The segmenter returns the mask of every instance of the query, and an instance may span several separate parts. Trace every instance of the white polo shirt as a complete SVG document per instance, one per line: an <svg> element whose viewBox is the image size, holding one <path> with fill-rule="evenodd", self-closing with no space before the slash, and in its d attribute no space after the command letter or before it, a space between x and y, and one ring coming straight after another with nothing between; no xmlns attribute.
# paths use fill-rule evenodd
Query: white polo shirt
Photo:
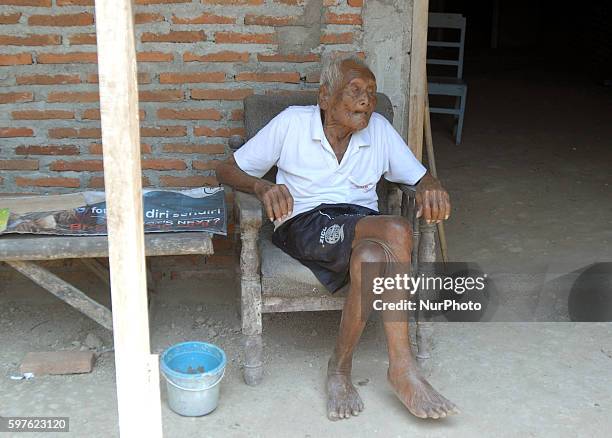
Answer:
<svg viewBox="0 0 612 438"><path fill-rule="evenodd" d="M348 147L340 163L324 134L319 106L293 106L286 109L273 119L234 154L235 161L245 173L260 178L276 165L278 169L275 183L286 185L294 200L294 208L291 217L314 208L323 203L348 203L357 204L378 211L376 186L381 176L392 182L414 185L424 176L426 170L390 123L381 114L373 113L367 127L352 134ZM282 221L275 221L276 228Z"/></svg>

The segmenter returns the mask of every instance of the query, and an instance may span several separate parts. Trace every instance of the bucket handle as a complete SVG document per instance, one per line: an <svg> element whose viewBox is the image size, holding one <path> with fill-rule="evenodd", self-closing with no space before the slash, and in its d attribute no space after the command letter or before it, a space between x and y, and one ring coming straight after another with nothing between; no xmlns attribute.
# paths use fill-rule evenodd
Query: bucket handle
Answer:
<svg viewBox="0 0 612 438"><path fill-rule="evenodd" d="M213 384L209 386L208 387L195 389L191 388L184 388L171 381L168 377L164 375L165 378L168 383L177 388L186 391L191 391L193 392L207 390L212 388L219 384L223 378L225 374L225 368L220 378Z"/></svg>

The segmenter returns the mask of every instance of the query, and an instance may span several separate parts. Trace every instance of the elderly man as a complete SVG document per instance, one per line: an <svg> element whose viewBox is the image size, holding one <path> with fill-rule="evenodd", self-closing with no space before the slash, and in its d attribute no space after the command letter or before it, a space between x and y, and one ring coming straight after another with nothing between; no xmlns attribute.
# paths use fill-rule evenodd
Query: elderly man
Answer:
<svg viewBox="0 0 612 438"><path fill-rule="evenodd" d="M449 218L450 206L448 195L438 180L429 175L388 121L374 111L377 101L375 76L358 57L334 58L322 70L317 106L289 107L277 116L231 157L217 167L218 180L239 190L255 194L264 205L267 216L275 225L273 243L309 268L332 294L349 281L349 287L334 351L328 363L327 382L327 415L332 420L357 416L363 409L363 403L351 380L352 357L371 308L361 309L363 304L372 302L372 286L362 284L362 264L375 262L386 263L394 261L409 265L412 245L410 223L402 217L379 215L377 205L376 185L381 176L392 182L417 185L417 200L419 212L429 224ZM406 312L383 310L383 321L389 356L388 379L396 395L413 415L423 418L441 418L457 412L455 405L436 392L418 371L411 351ZM275 164L278 168L276 185L260 178Z"/></svg>

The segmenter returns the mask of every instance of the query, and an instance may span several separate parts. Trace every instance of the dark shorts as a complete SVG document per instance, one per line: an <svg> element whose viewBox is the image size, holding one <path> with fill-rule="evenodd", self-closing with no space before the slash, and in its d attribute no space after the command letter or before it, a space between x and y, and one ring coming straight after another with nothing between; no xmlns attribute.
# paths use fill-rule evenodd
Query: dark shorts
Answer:
<svg viewBox="0 0 612 438"><path fill-rule="evenodd" d="M374 210L359 205L342 203L343 204L322 204L315 208L297 215L277 228L272 235L272 242L286 253L298 260L310 269L321 283L331 292L335 292L349 281L349 264L356 223L365 216L380 214Z"/></svg>

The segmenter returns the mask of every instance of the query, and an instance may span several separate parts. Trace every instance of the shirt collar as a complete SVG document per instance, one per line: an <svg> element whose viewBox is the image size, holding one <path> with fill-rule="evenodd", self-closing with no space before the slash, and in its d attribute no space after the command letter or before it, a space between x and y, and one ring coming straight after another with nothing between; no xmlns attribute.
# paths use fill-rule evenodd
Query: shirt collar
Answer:
<svg viewBox="0 0 612 438"><path fill-rule="evenodd" d="M316 105L315 110L312 115L310 123L310 127L311 137L314 140L318 140L322 142L325 137L321 117L320 109L319 105ZM369 123L368 126L365 128L352 134L351 142L355 145L359 147L366 146L371 146L371 141L369 131Z"/></svg>

